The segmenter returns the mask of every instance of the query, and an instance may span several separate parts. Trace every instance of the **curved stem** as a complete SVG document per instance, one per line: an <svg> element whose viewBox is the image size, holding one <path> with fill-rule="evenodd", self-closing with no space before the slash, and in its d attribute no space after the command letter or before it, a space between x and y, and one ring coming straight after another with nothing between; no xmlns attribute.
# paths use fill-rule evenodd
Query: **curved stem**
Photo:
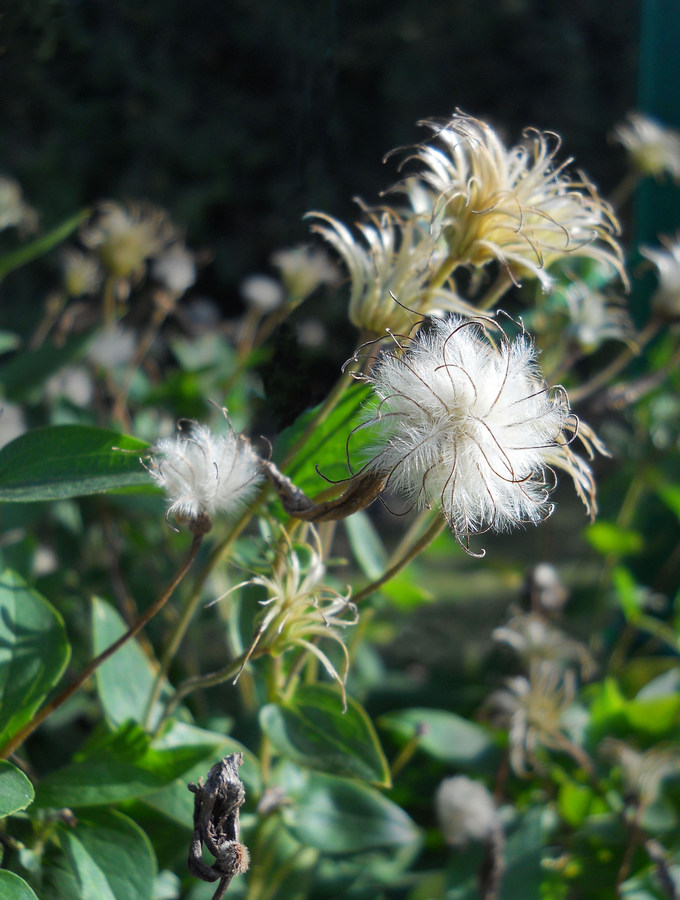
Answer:
<svg viewBox="0 0 680 900"><path fill-rule="evenodd" d="M86 665L66 689L39 710L35 716L0 749L0 758L6 758L50 715L71 697L97 669L121 647L136 635L164 606L186 574L195 559L201 544L203 535L195 534L189 553L170 583L159 597L152 603L129 629L123 635Z"/></svg>
<svg viewBox="0 0 680 900"><path fill-rule="evenodd" d="M148 729L152 711L160 695L163 683L168 673L170 666L201 600L203 587L213 569L223 560L237 538L250 520L252 516L264 499L264 490L242 514L229 533L213 550L197 577L192 591L187 599L161 656L160 664L148 702L145 717L145 724Z"/></svg>
<svg viewBox="0 0 680 900"><path fill-rule="evenodd" d="M410 563L421 552L435 540L447 524L445 518L441 516L436 518L418 541L410 547L408 551L384 572L382 576L367 585L351 598L353 603L357 603L365 599L389 581Z"/></svg>
<svg viewBox="0 0 680 900"><path fill-rule="evenodd" d="M162 719L166 719L186 696L197 690L218 685L237 675L247 657L247 650L222 669L204 675L192 676L180 684L173 695L166 703ZM250 655L251 660L258 655L257 651Z"/></svg>
<svg viewBox="0 0 680 900"><path fill-rule="evenodd" d="M569 391L569 398L572 403L576 403L591 395L626 368L629 363L635 356L639 355L641 351L652 339L657 333L661 326L661 320L653 317L637 337L637 345L635 349L628 346L603 369L582 385Z"/></svg>

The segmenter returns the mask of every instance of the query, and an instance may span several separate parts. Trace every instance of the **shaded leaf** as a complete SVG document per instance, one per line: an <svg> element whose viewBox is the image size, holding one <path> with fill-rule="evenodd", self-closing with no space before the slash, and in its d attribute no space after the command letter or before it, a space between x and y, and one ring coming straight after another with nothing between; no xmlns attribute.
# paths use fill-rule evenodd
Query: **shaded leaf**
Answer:
<svg viewBox="0 0 680 900"><path fill-rule="evenodd" d="M27 502L55 500L138 486L150 488L150 479L137 457L148 447L147 443L136 438L99 428L77 425L56 425L33 430L22 435L0 450L0 501Z"/></svg>
<svg viewBox="0 0 680 900"><path fill-rule="evenodd" d="M387 553L381 538L367 513L363 511L358 511L344 520L345 526L354 557L364 575L372 581L381 577L387 568L388 560Z"/></svg>
<svg viewBox="0 0 680 900"><path fill-rule="evenodd" d="M155 856L147 835L130 819L116 811L89 811L87 816L81 816L75 829L65 825L59 826L60 850L52 852L46 859L45 868L46 897L50 900L151 900L156 872Z"/></svg>
<svg viewBox="0 0 680 900"><path fill-rule="evenodd" d="M379 726L393 732L403 740L417 739L418 747L434 758L461 766L471 768L494 766L500 757L500 751L483 728L453 713L437 709L413 708L383 715L379 720Z"/></svg>
<svg viewBox="0 0 680 900"><path fill-rule="evenodd" d="M46 599L30 587L14 572L7 570L0 577L0 744L5 742L30 720L48 693L61 676L67 664L70 652L62 618Z"/></svg>
<svg viewBox="0 0 680 900"><path fill-rule="evenodd" d="M356 777L383 786L390 786L389 768L371 721L362 707L350 698L344 714L338 692L326 685L308 685L299 689L289 705L268 704L260 712L261 727L279 753L303 765L340 775Z"/></svg>
<svg viewBox="0 0 680 900"><path fill-rule="evenodd" d="M393 850L420 842L420 830L401 808L368 785L335 776L310 772L308 777L299 780L289 793L293 802L281 811L285 822L299 842L331 855L361 853L378 849Z"/></svg>
<svg viewBox="0 0 680 900"><path fill-rule="evenodd" d="M157 669L142 650L137 641L133 639L124 644L114 655L100 666L96 673L96 678L98 693L107 718L115 727L129 720L144 724L149 700L154 683ZM92 609L93 645L94 654L98 655L129 629L117 611L108 602L94 597ZM157 702L149 723L151 729L157 725L163 706ZM167 694L168 686L165 682L162 696Z"/></svg>
<svg viewBox="0 0 680 900"><path fill-rule="evenodd" d="M0 382L4 396L11 400L22 401L41 388L52 375L65 366L82 357L84 350L92 338L91 334L79 334L70 337L63 345L57 346L48 342L34 350L15 354L0 366Z"/></svg>
<svg viewBox="0 0 680 900"><path fill-rule="evenodd" d="M150 744L147 735L137 726L130 722L102 740L91 743L75 761L47 775L39 785L36 800L36 807L70 806L75 807L98 806L118 802L152 793L182 777L194 766L214 752L214 745L208 742L191 746L168 746Z"/></svg>
<svg viewBox="0 0 680 900"><path fill-rule="evenodd" d="M9 273L44 255L64 241L74 232L89 213L89 210L82 210L60 223L48 232L25 244L0 258L0 282Z"/></svg>
<svg viewBox="0 0 680 900"><path fill-rule="evenodd" d="M24 773L11 763L5 760L0 760L0 819L19 810L25 809L34 799L34 791L31 783Z"/></svg>

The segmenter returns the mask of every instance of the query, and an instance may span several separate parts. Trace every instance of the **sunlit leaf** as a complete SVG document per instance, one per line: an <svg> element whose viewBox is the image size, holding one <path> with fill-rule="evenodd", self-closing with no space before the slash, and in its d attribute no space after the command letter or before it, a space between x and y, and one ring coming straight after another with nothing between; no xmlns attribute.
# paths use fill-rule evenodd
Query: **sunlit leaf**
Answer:
<svg viewBox="0 0 680 900"><path fill-rule="evenodd" d="M19 810L25 809L34 799L34 791L31 783L24 773L11 763L5 760L0 760L0 819Z"/></svg>
<svg viewBox="0 0 680 900"><path fill-rule="evenodd" d="M0 896L5 900L38 900L37 896L25 881L17 875L11 872L4 870L0 870Z"/></svg>
<svg viewBox="0 0 680 900"><path fill-rule="evenodd" d="M76 827L59 826L59 851L52 850L45 863L46 894L52 900L151 900L156 870L156 861L149 838L135 822L118 812L90 810L86 815L79 815Z"/></svg>
<svg viewBox="0 0 680 900"><path fill-rule="evenodd" d="M0 450L0 501L30 502L37 501L49 501L133 487L149 488L150 480L138 458L148 447L147 443L136 438L99 428L76 425L58 425L32 430L20 436Z"/></svg>

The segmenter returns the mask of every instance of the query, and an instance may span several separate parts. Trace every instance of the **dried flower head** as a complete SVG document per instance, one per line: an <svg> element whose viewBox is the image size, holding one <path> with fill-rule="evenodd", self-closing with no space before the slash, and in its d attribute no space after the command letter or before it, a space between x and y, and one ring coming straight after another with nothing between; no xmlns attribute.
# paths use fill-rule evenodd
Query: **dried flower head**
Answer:
<svg viewBox="0 0 680 900"><path fill-rule="evenodd" d="M633 167L644 176L652 176L657 178L666 173L676 180L680 180L680 133L661 125L652 119L638 112L630 112L627 117L627 122L617 126L614 132L614 138L625 147L629 155Z"/></svg>
<svg viewBox="0 0 680 900"><path fill-rule="evenodd" d="M677 320L680 316L680 232L673 239L663 235L659 238L664 249L642 246L639 252L657 268L658 287L651 300L652 309L656 315L664 319Z"/></svg>
<svg viewBox="0 0 680 900"><path fill-rule="evenodd" d="M25 232L34 232L38 224L38 215L34 209L24 201L20 185L15 179L0 175L0 231L14 226Z"/></svg>
<svg viewBox="0 0 680 900"><path fill-rule="evenodd" d="M225 434L214 435L207 426L189 422L189 428L171 437L159 440L152 449L150 462L146 465L150 475L166 492L169 502L167 515L182 523L203 523L209 526L209 521L217 512L229 516L238 513L252 497L261 478L261 462L247 438L234 432L230 424Z"/></svg>
<svg viewBox="0 0 680 900"><path fill-rule="evenodd" d="M135 331L119 324L105 327L97 333L89 347L88 358L98 367L110 370L126 365L132 361L137 350L137 337Z"/></svg>
<svg viewBox="0 0 680 900"><path fill-rule="evenodd" d="M258 585L266 589L267 597L259 602L264 609L256 621L256 632L244 660L241 671L256 650L258 655L266 653L275 656L296 648L317 657L331 677L339 683L345 700L344 688L349 665L349 656L339 630L358 621L357 607L349 601L350 591L345 596L323 582L326 574L321 542L317 530L309 525L309 540L293 542L283 528L271 565L264 574L260 574L234 587L232 592L246 585ZM345 662L342 674L338 672L325 652L320 650L318 639L330 639L341 647Z"/></svg>
<svg viewBox="0 0 680 900"><path fill-rule="evenodd" d="M607 737L600 745L601 753L620 766L624 789L627 795L636 798L641 806L646 806L658 800L663 780L671 775L680 775L680 748L676 746L660 746L652 747L645 751L640 751L624 741Z"/></svg>
<svg viewBox="0 0 680 900"><path fill-rule="evenodd" d="M447 843L453 846L464 846L471 840L485 841L501 828L500 819L493 798L484 784L464 776L456 776L442 780L435 794L435 806L442 833Z"/></svg>
<svg viewBox="0 0 680 900"><path fill-rule="evenodd" d="M60 260L61 264L64 292L70 297L79 297L95 293L101 285L102 274L98 259L90 253L85 253L75 247L67 247L62 251Z"/></svg>
<svg viewBox="0 0 680 900"><path fill-rule="evenodd" d="M555 160L561 144L556 136L531 129L524 132L524 142L508 149L488 123L457 113L446 123L429 120L421 123L435 133L435 142L418 146L407 159L414 161L422 168L405 182L409 194L413 197L412 179L416 178L427 190L433 223L440 227L447 244L452 267L459 265L482 267L494 260L504 265L513 278L536 277L547 290L552 282L547 270L553 262L566 256L585 256L600 260L613 268L625 279L621 249L615 239L619 226L611 208L598 194L594 186L582 176L573 181L566 171L570 160L561 163Z"/></svg>
<svg viewBox="0 0 680 900"><path fill-rule="evenodd" d="M591 287L580 279L575 279L570 284L564 295L567 304L570 322L567 328L567 334L570 339L582 352L591 353L596 351L605 340L617 340L634 347L634 327L622 298L606 294Z"/></svg>
<svg viewBox="0 0 680 900"><path fill-rule="evenodd" d="M241 295L250 308L261 314L271 313L285 302L285 295L280 283L270 276L254 274L246 277L240 284L240 291Z"/></svg>
<svg viewBox="0 0 680 900"><path fill-rule="evenodd" d="M563 723L563 715L574 699L576 690L575 673L549 661L544 661L533 668L530 677L516 676L506 679L505 686L489 695L482 709L491 724L509 731L510 763L517 775L528 776L531 770L541 768L538 752L540 748L566 751L572 753L578 752L570 740Z"/></svg>
<svg viewBox="0 0 680 900"><path fill-rule="evenodd" d="M549 616L561 613L568 599L569 594L561 579L560 575L556 568L549 563L539 562L528 571L524 586L524 596L528 600L531 610Z"/></svg>
<svg viewBox="0 0 680 900"><path fill-rule="evenodd" d="M290 299L301 300L306 298L323 284L333 285L339 281L339 272L336 266L325 251L320 248L305 246L300 246L276 251L271 257L271 263L280 270L282 280Z"/></svg>
<svg viewBox="0 0 680 900"><path fill-rule="evenodd" d="M547 661L564 666L571 663L577 663L584 677L590 675L595 671L595 663L587 648L580 642L570 637L562 631L549 623L540 614L519 612L514 615L505 625L497 627L492 633L492 640L506 645L513 649L527 669Z"/></svg>
<svg viewBox="0 0 680 900"><path fill-rule="evenodd" d="M338 220L320 213L309 213L317 221L311 228L334 247L346 265L350 278L349 318L355 326L365 332L382 335L387 331L408 331L416 315L426 315L441 311L469 312L470 308L448 286L435 287L429 284L445 257L445 249L432 234L427 217L415 215L401 217L393 210L387 208L379 210L365 210L369 221L357 223L364 243L357 241L349 229Z"/></svg>
<svg viewBox="0 0 680 900"><path fill-rule="evenodd" d="M196 264L195 255L186 248L182 242L176 242L153 258L151 265L151 274L154 280L172 295L177 298L183 294L196 282Z"/></svg>
<svg viewBox="0 0 680 900"><path fill-rule="evenodd" d="M80 238L85 246L96 251L104 267L115 277L123 279L138 277L146 260L160 253L175 238L175 231L165 211L146 203L129 203L125 205L109 200L99 203L92 217L81 227Z"/></svg>
<svg viewBox="0 0 680 900"><path fill-rule="evenodd" d="M365 380L372 384L377 398L361 427L371 429L373 441L367 470L388 480L386 486L406 494L414 502L427 506L438 501L456 537L467 548L471 534L489 530L504 531L522 523L543 521L552 511L546 477L550 469L549 455L559 465L567 466L561 455L575 426L564 390L547 388L537 366L534 344L524 333L510 341L493 319L434 319L415 334L382 355ZM582 468L570 473L575 478L589 469L581 460Z"/></svg>

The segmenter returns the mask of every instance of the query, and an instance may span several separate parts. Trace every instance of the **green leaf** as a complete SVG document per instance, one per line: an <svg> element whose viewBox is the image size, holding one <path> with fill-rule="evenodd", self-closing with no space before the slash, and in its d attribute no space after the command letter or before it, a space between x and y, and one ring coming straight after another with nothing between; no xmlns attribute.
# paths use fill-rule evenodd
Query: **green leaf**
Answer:
<svg viewBox="0 0 680 900"><path fill-rule="evenodd" d="M592 789L588 785L580 784L572 780L566 780L560 786L558 796L558 807L560 814L566 823L574 828L580 827L589 814L594 796Z"/></svg>
<svg viewBox="0 0 680 900"><path fill-rule="evenodd" d="M299 689L289 705L268 704L260 712L260 725L278 752L302 765L345 776L352 776L386 787L390 786L389 768L371 721L362 707L350 698L344 714L339 693L328 685L308 685Z"/></svg>
<svg viewBox="0 0 680 900"><path fill-rule="evenodd" d="M45 871L46 896L51 900L151 900L156 872L156 861L150 842L144 831L130 819L116 811L90 811L86 817L80 817L75 828L63 825L59 827L60 851L54 851L46 858Z"/></svg>
<svg viewBox="0 0 680 900"><path fill-rule="evenodd" d="M431 756L447 763L475 769L486 768L497 763L500 756L500 751L483 728L453 713L442 710L422 708L412 708L384 715L378 721L379 726L393 732L404 741L416 739L419 748Z"/></svg>
<svg viewBox="0 0 680 900"><path fill-rule="evenodd" d="M505 860L506 870L503 877L503 900L525 900L539 897L543 875L541 864L544 840L542 823L544 812L543 808L531 808L524 814L508 839L505 848Z"/></svg>
<svg viewBox="0 0 680 900"><path fill-rule="evenodd" d="M58 224L55 228L0 258L0 282L9 273L44 255L64 241L76 230L81 223L89 214L89 210L82 210Z"/></svg>
<svg viewBox="0 0 680 900"><path fill-rule="evenodd" d="M613 523L600 520L586 527L585 536L591 547L604 556L612 554L619 556L625 556L639 553L644 548L644 538L637 530L623 528Z"/></svg>
<svg viewBox="0 0 680 900"><path fill-rule="evenodd" d="M282 810L283 820L299 842L331 855L361 853L376 850L395 850L402 847L409 847L420 840L420 832L408 815L398 806L368 785L335 776L311 772L286 791L293 802Z"/></svg>
<svg viewBox="0 0 680 900"><path fill-rule="evenodd" d="M52 374L65 366L82 357L85 348L92 338L92 334L85 333L70 337L63 345L57 347L48 341L36 349L15 354L0 367L0 382L4 396L11 400L22 401L37 393L42 400L42 387Z"/></svg>
<svg viewBox="0 0 680 900"><path fill-rule="evenodd" d="M0 330L0 354L3 354L12 350L14 350L21 346L21 338L17 335L11 332Z"/></svg>
<svg viewBox="0 0 680 900"><path fill-rule="evenodd" d="M22 435L0 450L0 501L26 502L55 500L138 486L149 487L150 479L137 457L149 447L147 443L136 438L99 428L76 425L58 425L37 429Z"/></svg>
<svg viewBox="0 0 680 900"><path fill-rule="evenodd" d="M306 436L306 431L322 407L318 406L304 412L293 425L283 431L276 443L274 458L278 464L295 450L294 458L286 468L286 474L295 482L296 486L311 496L323 490L327 485L316 470L317 465L326 477L343 478L349 474L345 463L348 436L358 422L359 411L371 392L369 387L355 383L348 387L328 417L315 426L310 434ZM359 431L351 439L352 456L358 452L362 443L363 432Z"/></svg>
<svg viewBox="0 0 680 900"><path fill-rule="evenodd" d="M98 694L108 720L116 727L129 720L144 724L146 716L147 707L155 680L157 669L142 650L137 641L133 639L124 644L113 656L99 667L96 674ZM129 629L117 611L108 602L94 597L92 609L93 649L97 656ZM163 706L157 702L150 720L150 728L157 726ZM162 694L167 694L168 686L165 681Z"/></svg>
<svg viewBox="0 0 680 900"><path fill-rule="evenodd" d="M628 621L635 622L639 619L643 608L644 597L631 572L626 568L622 566L616 566L612 571L612 582L623 613Z"/></svg>
<svg viewBox="0 0 680 900"><path fill-rule="evenodd" d="M214 752L214 744L207 743L190 746L168 746L149 744L146 734L137 726L130 722L113 734L90 745L81 757L64 767L48 774L39 784L35 805L40 808L59 806L81 807L105 805L153 793L182 777L193 767Z"/></svg>
<svg viewBox="0 0 680 900"><path fill-rule="evenodd" d="M660 736L669 730L677 723L680 712L680 695L676 694L670 696L646 698L636 698L627 702L626 707L627 718L631 726L636 730L651 735Z"/></svg>
<svg viewBox="0 0 680 900"><path fill-rule="evenodd" d="M62 618L46 599L30 587L14 572L7 570L0 577L0 744L4 743L30 720L48 693L63 673L69 658L70 651Z"/></svg>
<svg viewBox="0 0 680 900"><path fill-rule="evenodd" d="M384 574L388 563L388 556L381 538L366 511L360 511L346 518L344 522L354 558L365 576L372 581L376 580Z"/></svg>
<svg viewBox="0 0 680 900"><path fill-rule="evenodd" d="M4 870L0 870L0 896L5 900L38 900L37 896L25 881L17 875L11 872Z"/></svg>
<svg viewBox="0 0 680 900"><path fill-rule="evenodd" d="M6 760L0 760L0 819L19 810L25 809L34 800L34 792L32 784L22 771Z"/></svg>

